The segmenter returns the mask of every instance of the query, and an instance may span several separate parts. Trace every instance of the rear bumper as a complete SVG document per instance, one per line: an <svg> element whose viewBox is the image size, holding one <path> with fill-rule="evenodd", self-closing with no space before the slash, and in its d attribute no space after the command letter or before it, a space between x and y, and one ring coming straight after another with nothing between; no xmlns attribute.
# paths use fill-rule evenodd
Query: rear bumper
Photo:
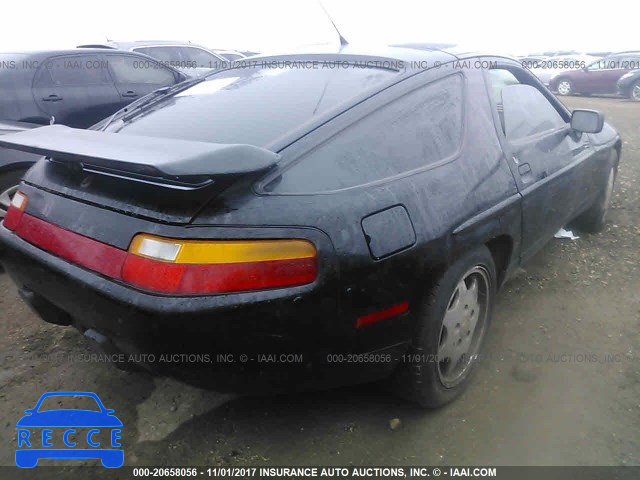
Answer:
<svg viewBox="0 0 640 480"><path fill-rule="evenodd" d="M328 285L298 287L237 294L196 297L167 297L142 292L62 260L31 245L0 225L0 259L19 288L22 296L43 319L51 323L74 326L94 340L98 339L103 350L124 355L125 363L143 364L155 372L170 375L195 384L237 391L269 388L305 388L319 383L333 385L380 378L391 372L397 362L397 354L380 362L326 362L332 354L348 354L356 351L356 334L353 319L341 318L334 286ZM402 354L406 345L390 345L388 351Z"/></svg>

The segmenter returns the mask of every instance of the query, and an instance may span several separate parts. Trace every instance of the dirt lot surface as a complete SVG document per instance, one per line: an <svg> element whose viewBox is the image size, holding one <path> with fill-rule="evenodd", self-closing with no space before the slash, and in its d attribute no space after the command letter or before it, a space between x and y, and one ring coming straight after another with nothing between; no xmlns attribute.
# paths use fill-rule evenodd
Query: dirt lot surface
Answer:
<svg viewBox="0 0 640 480"><path fill-rule="evenodd" d="M155 379L143 373L125 373L107 364L44 359L41 354L90 352L84 339L71 328L51 326L40 321L21 301L6 274L0 274L0 465L13 465L17 430L14 424L44 391L83 390L96 392L124 423L125 465L373 465L398 464L449 465L640 465L640 172L640 104L614 98L570 98L565 101L571 107L598 108L621 133L625 145L607 230L598 236L579 233L579 240L555 239L502 291L485 350L487 354L467 392L451 405L436 411L423 411L369 385L329 391L264 398L241 397L198 390L167 379Z"/></svg>

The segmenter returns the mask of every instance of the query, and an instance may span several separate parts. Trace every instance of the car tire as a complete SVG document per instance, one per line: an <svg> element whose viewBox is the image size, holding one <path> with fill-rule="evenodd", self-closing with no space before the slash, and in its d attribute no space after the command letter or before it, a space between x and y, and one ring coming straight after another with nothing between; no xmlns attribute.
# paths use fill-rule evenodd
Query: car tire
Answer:
<svg viewBox="0 0 640 480"><path fill-rule="evenodd" d="M25 169L21 169L17 170L13 170L6 172L0 174L0 222L4 217L10 204L11 198L17 189L22 178L27 170Z"/></svg>
<svg viewBox="0 0 640 480"><path fill-rule="evenodd" d="M556 90L558 94L563 96L567 96L575 94L575 88L573 82L567 78L562 78L557 81L556 86Z"/></svg>
<svg viewBox="0 0 640 480"><path fill-rule="evenodd" d="M477 364L480 350L491 320L496 290L496 271L492 254L484 245L461 257L442 274L432 287L424 293L417 312L416 332L410 349L392 380L392 385L398 394L426 408L437 408L450 402L461 394L468 384ZM456 362L451 360L456 357L460 359ZM466 350L462 357L457 355Z"/></svg>
<svg viewBox="0 0 640 480"><path fill-rule="evenodd" d="M606 183L599 194L594 203L589 209L579 216L576 223L581 230L591 233L597 233L603 231L606 225L607 216L610 206L616 178L617 174L617 151L615 154L615 160L612 165L607 176Z"/></svg>
<svg viewBox="0 0 640 480"><path fill-rule="evenodd" d="M638 80L631 86L629 96L630 99L636 101L640 102L640 80Z"/></svg>

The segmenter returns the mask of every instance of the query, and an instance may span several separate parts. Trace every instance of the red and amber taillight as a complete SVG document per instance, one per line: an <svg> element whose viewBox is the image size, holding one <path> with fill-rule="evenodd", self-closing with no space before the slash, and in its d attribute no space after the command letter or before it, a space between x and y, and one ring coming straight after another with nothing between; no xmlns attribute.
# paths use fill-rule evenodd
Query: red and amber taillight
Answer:
<svg viewBox="0 0 640 480"><path fill-rule="evenodd" d="M68 261L111 278L116 279L148 291L179 295L196 295L238 292L305 285L313 282L317 276L317 250L310 241L299 239L250 240L193 240L173 239L140 233L134 237L128 250L123 250L58 226L25 213L27 197L19 191L14 197L4 221L4 226L29 243Z"/></svg>
<svg viewBox="0 0 640 480"><path fill-rule="evenodd" d="M236 292L303 285L313 282L317 275L317 253L313 244L307 240L295 239L260 240L183 240L140 234L133 239L122 268L122 281L149 291L187 295Z"/></svg>
<svg viewBox="0 0 640 480"><path fill-rule="evenodd" d="M27 196L22 193L18 191L14 194L3 223L6 228L13 231L17 228L24 211L26 208L28 200Z"/></svg>

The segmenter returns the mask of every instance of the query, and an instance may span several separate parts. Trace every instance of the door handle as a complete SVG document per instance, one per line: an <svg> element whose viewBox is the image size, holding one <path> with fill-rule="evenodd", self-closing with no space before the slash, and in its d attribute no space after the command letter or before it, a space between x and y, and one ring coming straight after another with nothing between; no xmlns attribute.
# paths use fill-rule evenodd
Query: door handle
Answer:
<svg viewBox="0 0 640 480"><path fill-rule="evenodd" d="M523 163L518 165L518 172L523 176L530 173L531 172L531 168L529 164L527 163Z"/></svg>
<svg viewBox="0 0 640 480"><path fill-rule="evenodd" d="M534 179L533 173L531 168L529 164L525 162L518 165L518 171L523 185L529 185Z"/></svg>
<svg viewBox="0 0 640 480"><path fill-rule="evenodd" d="M53 94L42 98L43 101L48 102L55 102L63 100L63 98L55 94Z"/></svg>
<svg viewBox="0 0 640 480"><path fill-rule="evenodd" d="M122 93L122 97L129 98L134 98L138 96L139 95L135 92L130 90L124 93Z"/></svg>

